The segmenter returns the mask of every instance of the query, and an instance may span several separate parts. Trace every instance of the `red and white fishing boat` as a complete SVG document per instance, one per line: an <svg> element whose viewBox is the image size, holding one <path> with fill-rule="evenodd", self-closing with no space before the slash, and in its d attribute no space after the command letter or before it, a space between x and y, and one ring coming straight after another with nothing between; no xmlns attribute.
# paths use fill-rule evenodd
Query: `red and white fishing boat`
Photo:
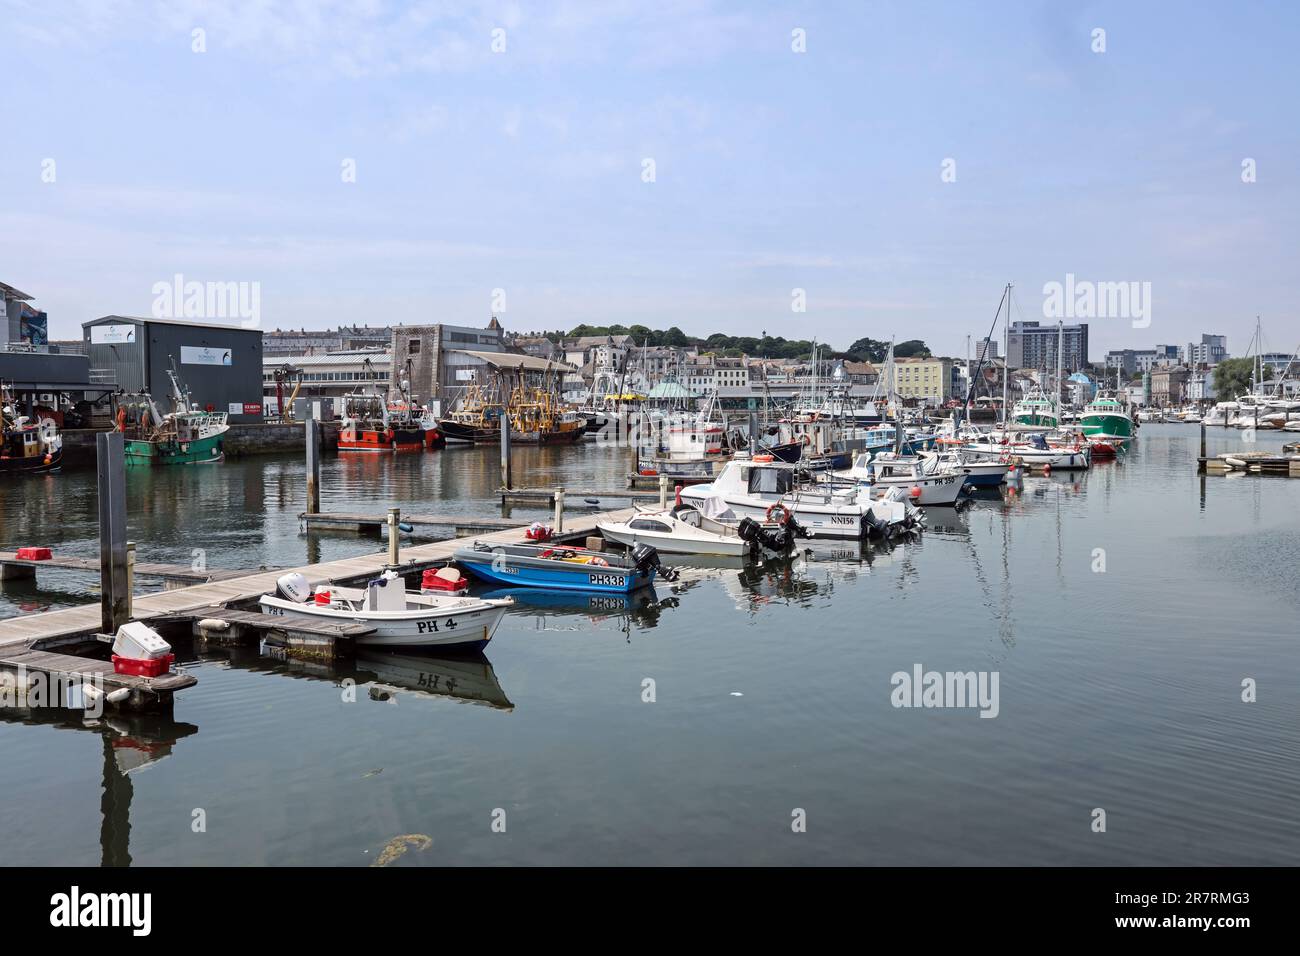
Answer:
<svg viewBox="0 0 1300 956"><path fill-rule="evenodd" d="M369 452L420 451L425 445L425 434L418 424L403 421L390 415L387 404L381 396L357 392L349 394L344 399L345 408L339 438L339 452Z"/></svg>

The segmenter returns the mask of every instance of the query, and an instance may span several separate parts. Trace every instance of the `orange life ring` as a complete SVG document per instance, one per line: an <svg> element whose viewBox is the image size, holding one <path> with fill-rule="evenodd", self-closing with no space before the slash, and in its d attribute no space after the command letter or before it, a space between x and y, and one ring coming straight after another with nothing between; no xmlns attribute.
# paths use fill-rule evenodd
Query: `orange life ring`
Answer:
<svg viewBox="0 0 1300 956"><path fill-rule="evenodd" d="M774 461L774 456L770 454L759 454L754 456L752 460L757 463L766 463Z"/></svg>
<svg viewBox="0 0 1300 956"><path fill-rule="evenodd" d="M801 441L804 446L811 446L811 439L809 435L805 434L801 437Z"/></svg>
<svg viewBox="0 0 1300 956"><path fill-rule="evenodd" d="M779 509L781 513L781 517L778 523L785 524L791 519L792 514L789 508L780 501L773 503L766 511L765 519L769 524L774 522L773 514Z"/></svg>

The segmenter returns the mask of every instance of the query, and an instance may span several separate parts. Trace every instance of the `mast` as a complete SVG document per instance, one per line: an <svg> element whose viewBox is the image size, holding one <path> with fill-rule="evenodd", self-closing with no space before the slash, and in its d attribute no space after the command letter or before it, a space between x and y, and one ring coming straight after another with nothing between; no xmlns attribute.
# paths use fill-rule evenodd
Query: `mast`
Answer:
<svg viewBox="0 0 1300 956"><path fill-rule="evenodd" d="M1062 413L1061 407L1063 363L1063 320L1058 320L1058 331L1056 380L1055 387L1056 391L1054 404L1056 408L1059 426Z"/></svg>
<svg viewBox="0 0 1300 956"><path fill-rule="evenodd" d="M1003 429L1005 430L1009 423L1009 409L1008 405L1009 385L1009 330L1011 306L1011 292L1012 286L1009 282L1006 287L1007 315L1004 319L1004 363L1003 386L1003 405L1002 409Z"/></svg>

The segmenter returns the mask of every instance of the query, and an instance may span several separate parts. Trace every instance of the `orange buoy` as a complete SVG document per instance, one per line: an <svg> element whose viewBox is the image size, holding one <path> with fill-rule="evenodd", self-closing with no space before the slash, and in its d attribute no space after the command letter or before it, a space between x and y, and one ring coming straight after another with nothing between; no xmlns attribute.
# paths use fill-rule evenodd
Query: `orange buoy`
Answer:
<svg viewBox="0 0 1300 956"><path fill-rule="evenodd" d="M913 486L910 491L910 496L914 499L919 499L922 494L922 489L918 486Z"/></svg>

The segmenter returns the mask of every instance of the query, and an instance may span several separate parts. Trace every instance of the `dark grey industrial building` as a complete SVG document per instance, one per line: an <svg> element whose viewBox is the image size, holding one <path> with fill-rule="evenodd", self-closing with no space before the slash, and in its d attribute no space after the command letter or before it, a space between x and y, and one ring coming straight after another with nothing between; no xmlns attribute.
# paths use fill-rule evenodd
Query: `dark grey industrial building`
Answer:
<svg viewBox="0 0 1300 956"><path fill-rule="evenodd" d="M117 387L127 392L148 391L163 409L169 409L172 391L168 371L174 367L198 408L227 413L232 424L263 421L262 330L179 320L115 316L106 316L83 324L83 336L91 368L109 371Z"/></svg>

